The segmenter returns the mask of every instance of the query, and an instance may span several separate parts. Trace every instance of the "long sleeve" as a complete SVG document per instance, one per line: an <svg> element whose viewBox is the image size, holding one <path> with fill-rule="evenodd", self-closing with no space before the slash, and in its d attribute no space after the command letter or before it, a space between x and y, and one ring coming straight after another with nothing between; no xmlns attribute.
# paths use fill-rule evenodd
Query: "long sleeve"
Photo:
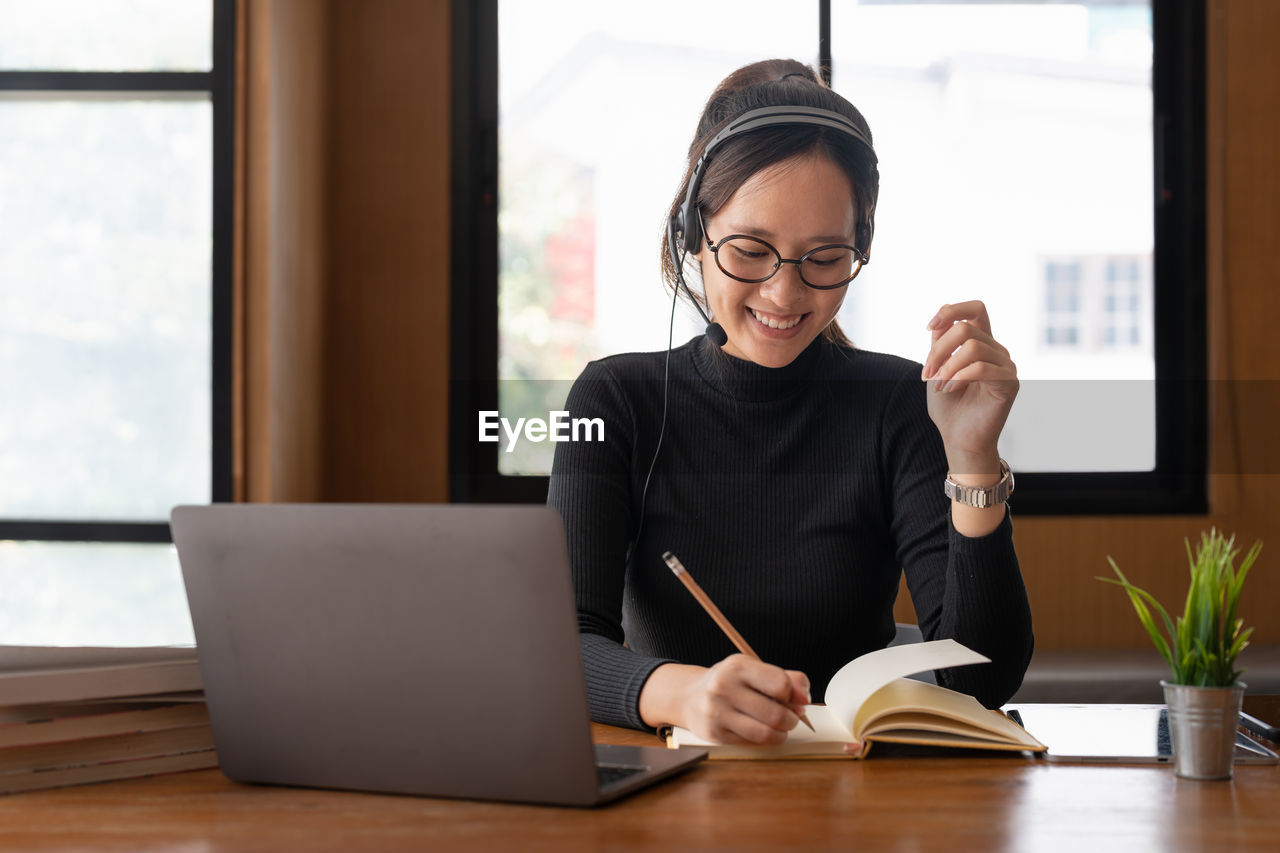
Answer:
<svg viewBox="0 0 1280 853"><path fill-rule="evenodd" d="M627 552L636 524L630 487L636 449L636 420L616 380L602 363L592 362L572 387L565 407L573 417L600 418L604 424L603 442L568 442L557 445L547 502L558 510L565 523L592 719L613 725L644 728L638 709L639 692L650 673L667 659L643 655L625 647L622 614Z"/></svg>
<svg viewBox="0 0 1280 853"><path fill-rule="evenodd" d="M572 418L600 418L605 440L558 443L548 499L564 519L592 717L597 721L640 728L639 695L651 672L666 661L709 667L734 652L732 644L667 569L659 556L668 549L678 553L697 581L764 660L807 673L818 702L835 671L855 657L883 647L893 637L893 604L904 570L926 637L952 637L992 658L994 663L940 673L940 681L995 706L1016 691L1031 651L1030 616L1008 522L988 537L967 540L950 529L950 509L942 492L945 462L940 436L926 412L918 365L896 357L833 346L819 339L785 368L767 368L732 358L700 338L671 352L669 385L664 383L665 353L617 355L589 365L571 389L566 406Z"/></svg>
<svg viewBox="0 0 1280 853"><path fill-rule="evenodd" d="M941 439L926 410L926 385L913 376L902 379L884 418L884 458L892 488L892 525L899 556L925 640L951 638L991 658L992 663L940 671L939 680L944 686L976 696L987 707L997 707L1009 700L1020 685L1033 649L1030 608L1012 538L1012 526L1008 508L1003 522L988 535L970 538L958 533L951 524L950 505L942 490L947 464Z"/></svg>

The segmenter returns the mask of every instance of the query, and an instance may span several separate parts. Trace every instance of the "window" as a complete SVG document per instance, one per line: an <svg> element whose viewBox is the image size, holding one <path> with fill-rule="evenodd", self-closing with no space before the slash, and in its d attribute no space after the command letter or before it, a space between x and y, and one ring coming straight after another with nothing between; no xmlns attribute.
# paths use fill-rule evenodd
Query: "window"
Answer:
<svg viewBox="0 0 1280 853"><path fill-rule="evenodd" d="M1076 256L1070 259L1050 259L1042 263L1044 306L1040 321L1042 348L1070 350L1076 353L1100 352L1108 357L1107 368L1115 372L1118 360L1133 354L1141 357L1135 371L1147 374L1152 373L1151 314L1152 284L1150 255L1110 255L1106 256Z"/></svg>
<svg viewBox="0 0 1280 853"><path fill-rule="evenodd" d="M1044 343L1051 347L1075 347L1079 343L1081 322L1080 309L1080 264L1076 262L1051 261L1045 267Z"/></svg>
<svg viewBox="0 0 1280 853"><path fill-rule="evenodd" d="M1150 299L1150 274L1144 269L1143 258L1112 258L1107 260L1104 290L1101 344L1105 348L1121 349L1143 346L1145 319L1151 315L1148 310L1144 310Z"/></svg>
<svg viewBox="0 0 1280 853"><path fill-rule="evenodd" d="M230 499L231 159L235 0L0 0L0 290L0 479L0 586L0 642L125 644L189 642L193 639L167 520L172 505Z"/></svg>
<svg viewBox="0 0 1280 853"><path fill-rule="evenodd" d="M849 288L840 323L858 346L920 359L927 345L918 328L944 300L981 297L992 307L996 333L1015 353L1024 385L1001 446L1019 473L1018 512L1197 512L1205 509L1203 142L1203 3L1135 0L1052 2L833 0L796 5L766 28L738 25L761 19L740 3L638 9L559 1L554 15L513 1L455 5L459 54L455 124L455 246L470 259L454 290L455 362L451 464L454 499L543 499L552 449L524 457L476 441L476 412L487 409L517 416L554 410L586 360L614 352L666 348L668 303L656 269L662 215L680 178L689 136L703 100L723 74L749 61L783 54L818 63L868 118L875 135L883 180L872 265ZM702 331L691 310L677 316L675 339L682 342Z"/></svg>

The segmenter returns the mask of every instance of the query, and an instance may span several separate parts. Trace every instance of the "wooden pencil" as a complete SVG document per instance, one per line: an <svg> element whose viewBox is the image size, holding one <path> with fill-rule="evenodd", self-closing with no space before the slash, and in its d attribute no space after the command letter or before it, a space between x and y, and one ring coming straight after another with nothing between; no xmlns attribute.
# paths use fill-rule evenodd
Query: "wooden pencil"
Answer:
<svg viewBox="0 0 1280 853"><path fill-rule="evenodd" d="M677 557L672 552L668 551L662 555L664 561L691 594L711 617L738 650L742 654L757 660L762 660L723 614L717 606L691 576ZM813 731L813 726L802 709L799 713L800 720Z"/></svg>

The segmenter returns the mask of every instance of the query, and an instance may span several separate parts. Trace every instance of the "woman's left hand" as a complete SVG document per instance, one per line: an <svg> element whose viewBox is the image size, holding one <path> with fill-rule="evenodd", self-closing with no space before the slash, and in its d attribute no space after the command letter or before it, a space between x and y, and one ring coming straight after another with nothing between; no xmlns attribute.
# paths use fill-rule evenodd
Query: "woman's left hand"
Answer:
<svg viewBox="0 0 1280 853"><path fill-rule="evenodd" d="M921 378L928 381L927 402L928 410L943 439L950 470L956 477L973 476L983 478L999 472L997 442L1019 388L1016 367L1007 350L993 337L986 307L980 300L943 305L928 324L932 342Z"/></svg>

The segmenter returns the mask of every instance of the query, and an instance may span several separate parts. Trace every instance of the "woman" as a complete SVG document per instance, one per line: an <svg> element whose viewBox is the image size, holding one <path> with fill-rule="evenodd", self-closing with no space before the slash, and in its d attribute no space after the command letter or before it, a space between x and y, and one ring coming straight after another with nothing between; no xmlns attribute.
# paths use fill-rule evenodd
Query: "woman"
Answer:
<svg viewBox="0 0 1280 853"><path fill-rule="evenodd" d="M833 319L870 248L878 179L869 131L860 113L800 62L773 60L742 67L719 85L701 117L663 253L664 277L679 294L681 268L701 271L700 301L715 320L705 335L667 352L613 356L588 365L568 396L572 416L599 417L605 422L605 442L558 444L548 499L565 521L593 719L633 727L681 726L728 744L784 741L803 703L820 700L827 681L847 660L886 645L894 636L893 604L903 572L926 640L950 637L992 658L991 664L940 671L939 682L994 707L1008 700L1020 683L1032 650L1030 614L1003 498L1011 480L995 448L1019 384L1009 354L994 338L981 302L944 305L927 321L931 342L924 365L852 348ZM673 551L763 660L740 655L665 566L660 554ZM777 119L788 110L829 119ZM995 506L970 506L975 489Z"/></svg>

